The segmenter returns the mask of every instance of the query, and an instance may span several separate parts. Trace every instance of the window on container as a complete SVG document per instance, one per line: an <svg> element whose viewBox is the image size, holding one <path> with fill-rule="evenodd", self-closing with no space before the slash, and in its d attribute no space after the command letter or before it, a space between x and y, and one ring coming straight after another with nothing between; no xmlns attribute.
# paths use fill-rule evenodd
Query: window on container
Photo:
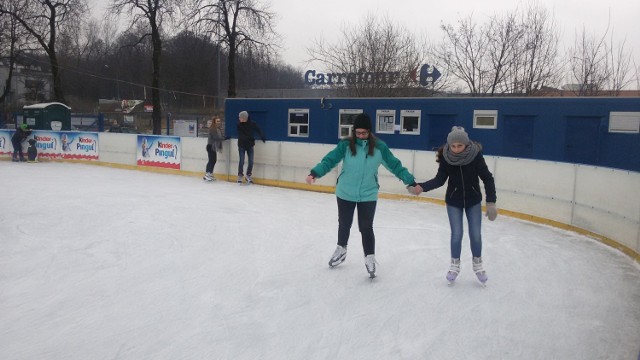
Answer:
<svg viewBox="0 0 640 360"><path fill-rule="evenodd" d="M338 137L340 138L351 137L352 127L356 117L358 114L363 113L363 109L339 109L339 133Z"/></svg>
<svg viewBox="0 0 640 360"><path fill-rule="evenodd" d="M483 129L497 129L497 122L498 110L474 110L473 121L473 127Z"/></svg>
<svg viewBox="0 0 640 360"><path fill-rule="evenodd" d="M610 112L609 123L609 133L627 133L631 134L636 133L640 133L640 112Z"/></svg>
<svg viewBox="0 0 640 360"><path fill-rule="evenodd" d="M393 134L395 129L395 114L396 114L395 110L377 110L376 115L376 132L386 134Z"/></svg>
<svg viewBox="0 0 640 360"><path fill-rule="evenodd" d="M289 109L288 116L288 135L291 137L309 137L309 109Z"/></svg>
<svg viewBox="0 0 640 360"><path fill-rule="evenodd" d="M421 117L421 110L401 110L400 121L401 130L401 134L420 135Z"/></svg>

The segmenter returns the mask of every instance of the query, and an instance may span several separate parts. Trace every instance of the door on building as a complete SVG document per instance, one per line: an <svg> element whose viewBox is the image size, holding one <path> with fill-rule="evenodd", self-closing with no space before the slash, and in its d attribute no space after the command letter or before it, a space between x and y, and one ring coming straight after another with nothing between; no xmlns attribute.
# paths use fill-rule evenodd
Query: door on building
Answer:
<svg viewBox="0 0 640 360"><path fill-rule="evenodd" d="M600 117L568 117L566 120L566 143L565 160L569 162L593 165L598 165L598 154L600 146L599 141L599 131L602 120Z"/></svg>
<svg viewBox="0 0 640 360"><path fill-rule="evenodd" d="M503 145L504 155L508 157L523 158L533 158L533 145L534 123L534 116L504 116L504 122Z"/></svg>

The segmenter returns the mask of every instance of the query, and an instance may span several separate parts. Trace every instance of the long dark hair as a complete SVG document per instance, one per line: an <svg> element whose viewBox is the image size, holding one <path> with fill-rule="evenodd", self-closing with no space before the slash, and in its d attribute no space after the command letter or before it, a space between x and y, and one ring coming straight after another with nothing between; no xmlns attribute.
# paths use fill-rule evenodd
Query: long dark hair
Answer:
<svg viewBox="0 0 640 360"><path fill-rule="evenodd" d="M377 145L377 137L370 131L369 130L368 145L368 155L372 156ZM350 138L349 139L349 147L353 156L355 156L357 151L356 150L356 145L355 147L357 137L355 133L355 129L354 129Z"/></svg>

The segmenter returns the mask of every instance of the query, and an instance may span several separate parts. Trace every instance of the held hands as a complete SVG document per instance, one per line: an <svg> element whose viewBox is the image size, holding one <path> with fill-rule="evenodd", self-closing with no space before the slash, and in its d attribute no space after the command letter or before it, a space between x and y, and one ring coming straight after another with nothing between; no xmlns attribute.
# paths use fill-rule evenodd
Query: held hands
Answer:
<svg viewBox="0 0 640 360"><path fill-rule="evenodd" d="M493 221L496 219L497 215L497 210L496 205L495 203L487 202L486 205L486 218L487 216L488 220Z"/></svg>
<svg viewBox="0 0 640 360"><path fill-rule="evenodd" d="M306 179L305 180L307 184L311 184L315 183L315 179L316 180L314 176L310 174L306 177Z"/></svg>
<svg viewBox="0 0 640 360"><path fill-rule="evenodd" d="M418 184L414 186L407 186L407 189L410 194L418 196L419 195L423 192L423 191L422 187Z"/></svg>

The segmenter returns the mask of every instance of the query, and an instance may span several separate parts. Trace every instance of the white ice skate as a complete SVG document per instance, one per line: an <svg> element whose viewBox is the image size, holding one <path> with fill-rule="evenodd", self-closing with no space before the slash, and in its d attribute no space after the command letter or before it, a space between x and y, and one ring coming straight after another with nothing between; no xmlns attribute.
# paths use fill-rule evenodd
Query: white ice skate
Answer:
<svg viewBox="0 0 640 360"><path fill-rule="evenodd" d="M460 271L460 259L458 258L452 258L450 268L446 276L449 285L453 285Z"/></svg>
<svg viewBox="0 0 640 360"><path fill-rule="evenodd" d="M329 264L330 267L334 267L340 264L345 261L346 257L347 251L346 247L341 247L343 246L338 245L331 258L328 264Z"/></svg>
<svg viewBox="0 0 640 360"><path fill-rule="evenodd" d="M488 279L487 275L484 269L483 268L482 258L480 257L473 257L472 261L473 263L473 270L475 273L478 279L484 287L485 286Z"/></svg>

